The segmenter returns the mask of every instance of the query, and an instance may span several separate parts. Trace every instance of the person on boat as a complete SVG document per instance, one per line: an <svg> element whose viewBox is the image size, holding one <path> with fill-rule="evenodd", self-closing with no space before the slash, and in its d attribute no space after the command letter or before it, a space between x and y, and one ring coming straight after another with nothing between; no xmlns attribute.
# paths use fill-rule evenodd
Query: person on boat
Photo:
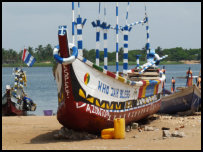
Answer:
<svg viewBox="0 0 203 152"><path fill-rule="evenodd" d="M186 86L188 86L188 87L193 85L193 81L192 72L191 68L189 67L188 71L186 72L187 76L185 77L187 77Z"/></svg>
<svg viewBox="0 0 203 152"><path fill-rule="evenodd" d="M162 83L163 95L165 95L165 86L166 78L165 81ZM161 70L163 73L164 75L166 71L165 68L165 67L164 65L162 70Z"/></svg>
<svg viewBox="0 0 203 152"><path fill-rule="evenodd" d="M197 80L197 87L201 89L201 75L200 75Z"/></svg>
<svg viewBox="0 0 203 152"><path fill-rule="evenodd" d="M172 84L171 91L172 93L175 92L175 80L173 76L172 79Z"/></svg>

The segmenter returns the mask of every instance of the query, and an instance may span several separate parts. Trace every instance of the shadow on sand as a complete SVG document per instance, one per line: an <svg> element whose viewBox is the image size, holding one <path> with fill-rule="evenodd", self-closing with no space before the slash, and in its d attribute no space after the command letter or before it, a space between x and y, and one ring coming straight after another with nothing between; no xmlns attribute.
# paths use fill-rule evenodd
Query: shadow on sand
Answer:
<svg viewBox="0 0 203 152"><path fill-rule="evenodd" d="M58 134L59 130L53 130L55 131L48 132L44 134L39 135L30 140L30 143L28 144L44 144L49 143L64 142L73 142L78 141L89 140L91 139L72 139L56 138L53 136L56 134Z"/></svg>
<svg viewBox="0 0 203 152"><path fill-rule="evenodd" d="M55 131L48 132L44 134L39 135L35 137L32 139L31 140L29 144L31 143L32 144L44 144L49 143L64 142L71 142L76 141L80 141L82 140L78 140L62 139L58 139L54 138L54 135L58 133L59 130L53 130Z"/></svg>

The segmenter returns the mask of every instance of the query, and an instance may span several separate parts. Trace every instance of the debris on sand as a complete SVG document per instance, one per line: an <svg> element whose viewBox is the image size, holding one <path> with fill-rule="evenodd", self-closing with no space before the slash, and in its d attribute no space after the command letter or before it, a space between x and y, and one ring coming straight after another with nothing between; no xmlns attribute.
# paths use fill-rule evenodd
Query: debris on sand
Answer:
<svg viewBox="0 0 203 152"><path fill-rule="evenodd" d="M82 140L97 139L98 137L96 135L90 134L86 132L77 132L71 129L68 129L64 127L62 127L57 134L54 135L54 138L57 139L62 139L77 140Z"/></svg>

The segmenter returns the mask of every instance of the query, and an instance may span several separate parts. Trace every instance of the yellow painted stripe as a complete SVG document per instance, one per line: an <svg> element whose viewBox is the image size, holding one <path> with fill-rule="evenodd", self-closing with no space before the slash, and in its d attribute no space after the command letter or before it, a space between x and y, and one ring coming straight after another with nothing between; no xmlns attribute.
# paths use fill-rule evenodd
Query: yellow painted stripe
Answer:
<svg viewBox="0 0 203 152"><path fill-rule="evenodd" d="M107 109L113 109L113 105L112 103L110 107L109 108L109 103L106 103L107 107L106 105Z"/></svg>
<svg viewBox="0 0 203 152"><path fill-rule="evenodd" d="M145 97L146 89L147 86L143 86L142 97L142 98Z"/></svg>
<svg viewBox="0 0 203 152"><path fill-rule="evenodd" d="M120 76L118 76L118 80L122 82L125 82L125 78L124 78Z"/></svg>
<svg viewBox="0 0 203 152"><path fill-rule="evenodd" d="M94 100L94 98L92 97L86 99L88 100L88 101L93 104Z"/></svg>
<svg viewBox="0 0 203 152"><path fill-rule="evenodd" d="M86 98L86 97L82 89L79 90L79 95L84 98Z"/></svg>
<svg viewBox="0 0 203 152"><path fill-rule="evenodd" d="M121 109L121 104L117 103L119 104L116 104L116 109L118 109L116 110ZM118 105L119 105L119 106L118 107Z"/></svg>
<svg viewBox="0 0 203 152"><path fill-rule="evenodd" d="M100 107L100 104L98 100L96 98L96 106Z"/></svg>
<svg viewBox="0 0 203 152"><path fill-rule="evenodd" d="M105 104L107 103L103 102L103 105L102 103L101 108L105 108Z"/></svg>

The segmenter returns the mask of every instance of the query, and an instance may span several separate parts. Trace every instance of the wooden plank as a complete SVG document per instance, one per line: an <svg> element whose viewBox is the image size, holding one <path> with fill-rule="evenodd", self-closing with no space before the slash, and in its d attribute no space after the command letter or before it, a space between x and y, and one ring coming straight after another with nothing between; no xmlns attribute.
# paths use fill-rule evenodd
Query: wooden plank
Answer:
<svg viewBox="0 0 203 152"><path fill-rule="evenodd" d="M160 74L156 72L146 72L140 75L138 72L132 72L134 73L129 73L128 76L136 76L136 75L140 76L138 75L143 76L149 76L147 75L152 76L158 76Z"/></svg>
<svg viewBox="0 0 203 152"><path fill-rule="evenodd" d="M157 80L161 78L159 77L131 77L130 80L133 81L146 80Z"/></svg>

